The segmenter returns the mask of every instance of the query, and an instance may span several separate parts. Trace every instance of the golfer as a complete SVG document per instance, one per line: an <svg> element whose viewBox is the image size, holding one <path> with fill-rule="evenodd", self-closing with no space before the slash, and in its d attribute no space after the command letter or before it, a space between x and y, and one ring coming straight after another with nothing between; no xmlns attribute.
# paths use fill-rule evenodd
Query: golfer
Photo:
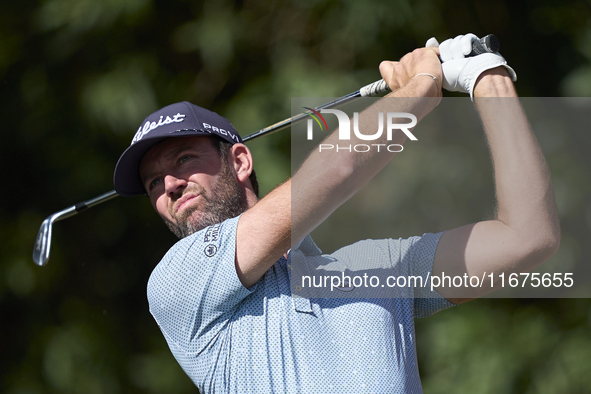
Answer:
<svg viewBox="0 0 591 394"><path fill-rule="evenodd" d="M388 97L418 98L411 100L382 99L359 115L359 122L370 122L380 112L413 113L419 121L439 103L442 88L465 92L473 98L485 130L492 157L497 205L497 218L434 234L406 239L365 240L324 256L308 234L392 159L395 152L313 152L293 177L259 200L252 155L230 122L217 114L185 102L170 105L148 116L119 160L114 175L115 188L120 195L146 195L166 224L181 240L172 247L152 273L148 285L149 307L177 361L202 393L422 393L415 350L414 318L426 316L492 290L485 286L476 294L459 293L456 288L410 288L403 298L360 298L353 294L350 298L309 298L292 296L293 265L326 262L348 269L361 263L369 269L380 268L424 277L431 276L530 271L556 252L560 236L556 209L547 166L518 100L513 84L515 74L498 53L466 57L473 35L464 35L438 44L434 39L395 62L382 61L379 71L392 90ZM400 133L383 143L403 143L407 135ZM338 133L331 134L325 143L338 143ZM506 97L491 101L482 97Z"/></svg>

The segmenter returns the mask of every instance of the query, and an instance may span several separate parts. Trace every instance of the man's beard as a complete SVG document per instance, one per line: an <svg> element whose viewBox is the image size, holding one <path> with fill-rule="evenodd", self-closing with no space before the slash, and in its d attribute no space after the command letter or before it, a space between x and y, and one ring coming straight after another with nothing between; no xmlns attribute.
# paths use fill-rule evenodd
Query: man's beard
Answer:
<svg viewBox="0 0 591 394"><path fill-rule="evenodd" d="M181 239L209 226L216 224L237 216L244 212L247 208L247 200L246 195L226 162L222 159L222 166L219 177L209 195L200 185L193 185L187 188L183 194L189 192L197 192L200 200L196 205L188 207L177 216L170 212L171 216L176 219L176 223L164 220L168 227L177 237ZM200 210L202 212L193 218L193 213Z"/></svg>

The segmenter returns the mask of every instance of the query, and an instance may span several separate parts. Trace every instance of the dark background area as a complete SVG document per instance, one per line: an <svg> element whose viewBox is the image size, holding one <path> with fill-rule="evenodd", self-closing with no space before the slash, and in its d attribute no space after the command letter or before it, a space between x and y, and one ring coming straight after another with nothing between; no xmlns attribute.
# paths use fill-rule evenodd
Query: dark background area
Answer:
<svg viewBox="0 0 591 394"><path fill-rule="evenodd" d="M173 359L158 328L148 312L145 289L150 272L175 239L161 223L146 198L118 198L54 225L51 260L45 268L34 267L31 256L35 237L43 219L54 212L112 189L112 175L117 158L129 143L144 116L162 106L184 99L216 111L230 119L243 136L290 116L290 97L341 96L379 78L378 65L382 59L396 60L434 36L441 40L470 31L480 36L494 32L501 40L501 52L517 72L520 96L591 96L591 9L586 1L406 1L402 0L280 1L45 0L0 3L1 158L5 185L0 216L1 253L0 268L0 393L188 393L197 391ZM426 393L591 393L591 303L589 299L479 300L416 322L421 375ZM559 186L572 181L574 188L562 187L558 197L562 220L579 219L578 239L563 239L562 256L585 262L587 258L576 245L589 239L591 199L585 182L591 174L588 165L558 160L548 162ZM290 175L290 136L288 130L250 142L263 195ZM586 151L583 140L576 154Z"/></svg>

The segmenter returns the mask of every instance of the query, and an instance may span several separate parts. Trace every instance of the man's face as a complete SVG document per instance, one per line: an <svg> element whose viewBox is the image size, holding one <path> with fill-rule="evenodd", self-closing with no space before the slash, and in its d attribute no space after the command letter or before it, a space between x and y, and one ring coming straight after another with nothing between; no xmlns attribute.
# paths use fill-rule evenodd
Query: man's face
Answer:
<svg viewBox="0 0 591 394"><path fill-rule="evenodd" d="M211 225L239 215L248 207L245 193L235 176L234 172L226 160L221 160L218 149L214 145L215 141L209 137L199 136L197 137L181 137L167 139L152 148L143 158L140 165L140 176L153 206L163 219L169 228L177 237L182 238Z"/></svg>

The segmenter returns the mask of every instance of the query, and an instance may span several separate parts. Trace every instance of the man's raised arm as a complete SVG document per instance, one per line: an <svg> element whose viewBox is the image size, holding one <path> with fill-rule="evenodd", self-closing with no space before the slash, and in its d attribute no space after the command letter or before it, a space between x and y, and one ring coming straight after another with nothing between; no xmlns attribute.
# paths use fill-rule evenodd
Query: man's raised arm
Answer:
<svg viewBox="0 0 591 394"><path fill-rule="evenodd" d="M529 272L549 258L557 251L560 240L560 230L555 200L548 169L539 145L531 129L507 71L504 67L497 67L481 74L475 85L474 94L476 107L482 121L492 156L497 205L497 219L464 226L447 232L441 238L435 256L433 274L439 276L444 272L446 276L479 276L493 274L496 278L500 272ZM438 292L453 303L460 303L490 292L490 287L467 294L467 289L439 288Z"/></svg>
<svg viewBox="0 0 591 394"><path fill-rule="evenodd" d="M240 279L247 288L256 283L264 274L291 246L310 232L357 191L391 160L395 154L382 151L374 154L370 153L360 155L354 152L314 152L306 160L293 178L277 188L243 214L238 224L236 255L236 268ZM380 72L392 90L388 97L415 97L402 103L397 100L381 100L361 113L359 122L367 125L368 129L377 128L377 113L382 112L409 112L420 118L434 108L441 95L442 72L437 48L420 48L406 55L398 62L381 62ZM374 143L403 143L407 136L400 132L392 141L378 140ZM338 137L335 131L324 143L336 143ZM389 108L393 101L402 106L395 108ZM297 190L292 190L292 182L297 186ZM355 142L353 135L351 143Z"/></svg>

